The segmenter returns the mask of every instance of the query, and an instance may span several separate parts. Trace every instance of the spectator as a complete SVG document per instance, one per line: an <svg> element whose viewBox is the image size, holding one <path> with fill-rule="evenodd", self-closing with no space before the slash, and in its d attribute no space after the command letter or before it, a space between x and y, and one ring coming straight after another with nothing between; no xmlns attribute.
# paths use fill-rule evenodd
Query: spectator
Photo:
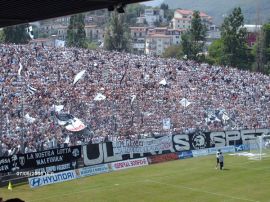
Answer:
<svg viewBox="0 0 270 202"><path fill-rule="evenodd" d="M156 135L156 136L183 132L189 133L197 129L205 131L222 130L226 129L263 128L270 126L269 114L270 110L270 77L265 75L227 67L200 64L193 61L184 61L173 59L165 59L148 56L140 56L127 53L100 51L92 51L84 49L64 48L32 47L28 45L0 45L0 82L2 99L1 118L2 137L0 137L3 155L15 153L23 148L17 145L27 144L24 152L29 152L52 148L58 146L100 142L124 137L135 138ZM63 130L62 126L58 125L53 112L52 105L64 105L63 111L69 113L82 120L86 125L90 125L92 135L75 140L71 132ZM75 75L83 69L87 70L85 74L74 86L72 83ZM163 129L163 119L170 120L169 129ZM100 93L107 98L96 102L94 98ZM185 97L191 104L184 107L180 102ZM19 63L23 66L20 77L18 74ZM165 79L165 86L159 83ZM35 89L29 90L29 85ZM28 118L22 118L28 114Z"/></svg>

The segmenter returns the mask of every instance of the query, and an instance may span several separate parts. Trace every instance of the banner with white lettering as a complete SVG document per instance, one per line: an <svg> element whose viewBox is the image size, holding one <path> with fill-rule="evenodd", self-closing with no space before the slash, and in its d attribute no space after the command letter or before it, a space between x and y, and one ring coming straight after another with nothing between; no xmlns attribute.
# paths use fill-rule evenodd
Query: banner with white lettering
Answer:
<svg viewBox="0 0 270 202"><path fill-rule="evenodd" d="M121 155L133 153L151 153L155 152L160 151L172 150L173 146L172 141L172 135L162 137L158 138L151 138L132 140L127 139L125 140L120 140L113 142L113 150L114 154L121 154Z"/></svg>
<svg viewBox="0 0 270 202"><path fill-rule="evenodd" d="M52 172L54 173L62 171L71 170L78 168L78 165L77 160L73 160L72 162L57 165L53 165L40 168L34 169L34 172L46 173L50 173Z"/></svg>
<svg viewBox="0 0 270 202"><path fill-rule="evenodd" d="M76 169L76 160L80 158L81 158L81 146L74 146L70 147L62 148L40 151L42 152L35 152L24 154L20 154L9 156L11 157L0 158L0 173L7 172L13 172L20 169L33 169L42 168L46 170L46 167L50 167L50 166L63 164L67 163L71 163L70 167L75 167ZM57 172L57 168L50 168L55 170ZM64 164L62 168L67 166L69 166Z"/></svg>
<svg viewBox="0 0 270 202"><path fill-rule="evenodd" d="M52 174L41 176L29 178L28 179L29 184L31 188L34 188L46 185L62 182L71 180L76 179L76 174L74 170L69 170L71 171L68 171Z"/></svg>

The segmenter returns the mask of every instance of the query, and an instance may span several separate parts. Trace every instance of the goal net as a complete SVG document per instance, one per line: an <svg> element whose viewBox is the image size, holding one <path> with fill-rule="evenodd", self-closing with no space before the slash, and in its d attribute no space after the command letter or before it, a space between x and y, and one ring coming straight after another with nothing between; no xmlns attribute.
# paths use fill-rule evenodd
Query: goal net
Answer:
<svg viewBox="0 0 270 202"><path fill-rule="evenodd" d="M264 158L270 157L270 135L263 135L258 137L252 141L249 141L249 146L250 154L249 158L253 160L260 160Z"/></svg>

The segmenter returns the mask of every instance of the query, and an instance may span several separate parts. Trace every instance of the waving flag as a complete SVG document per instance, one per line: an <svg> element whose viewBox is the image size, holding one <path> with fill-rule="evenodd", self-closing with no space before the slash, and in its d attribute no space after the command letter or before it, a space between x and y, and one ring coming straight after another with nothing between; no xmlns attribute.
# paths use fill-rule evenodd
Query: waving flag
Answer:
<svg viewBox="0 0 270 202"><path fill-rule="evenodd" d="M164 85L164 87L167 83L165 79L162 79L159 83L160 85Z"/></svg>
<svg viewBox="0 0 270 202"><path fill-rule="evenodd" d="M104 94L98 93L94 99L95 101L99 101L107 99L106 98L106 96L102 95Z"/></svg>
<svg viewBox="0 0 270 202"><path fill-rule="evenodd" d="M183 98L180 102L180 104L184 107L186 107L190 105L192 103L190 102L185 98Z"/></svg>
<svg viewBox="0 0 270 202"><path fill-rule="evenodd" d="M83 70L79 72L74 78L73 85L77 83L82 77L86 71L87 70Z"/></svg>
<svg viewBox="0 0 270 202"><path fill-rule="evenodd" d="M18 75L21 76L21 72L23 68L22 64L20 62L19 65Z"/></svg>
<svg viewBox="0 0 270 202"><path fill-rule="evenodd" d="M58 124L65 127L67 130L73 132L77 132L82 130L86 128L86 127L83 122L79 119L75 117L70 114L57 114L56 117L58 120Z"/></svg>
<svg viewBox="0 0 270 202"><path fill-rule="evenodd" d="M53 110L57 112L60 112L62 109L63 111L64 105L53 105L52 107L52 111Z"/></svg>
<svg viewBox="0 0 270 202"><path fill-rule="evenodd" d="M131 97L132 99L131 100L131 104L132 104L136 97L136 95L132 95Z"/></svg>
<svg viewBox="0 0 270 202"><path fill-rule="evenodd" d="M32 117L27 113L25 116L26 121L30 123L36 122L35 121L36 119Z"/></svg>
<svg viewBox="0 0 270 202"><path fill-rule="evenodd" d="M27 86L27 91L30 95L34 95L37 90L37 89L33 87L29 84Z"/></svg>

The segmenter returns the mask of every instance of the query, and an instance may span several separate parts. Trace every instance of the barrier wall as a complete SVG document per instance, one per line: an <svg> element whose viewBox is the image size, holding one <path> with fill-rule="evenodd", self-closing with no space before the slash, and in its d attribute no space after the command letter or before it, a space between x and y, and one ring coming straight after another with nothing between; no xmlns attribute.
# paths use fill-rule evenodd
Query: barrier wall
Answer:
<svg viewBox="0 0 270 202"><path fill-rule="evenodd" d="M83 156L84 166L90 166L125 160L140 158L164 154L187 151L192 151L192 155L195 157L197 156L208 155L208 148L218 148L228 146L233 146L238 145L237 150L244 150L247 144L250 140L254 140L258 136L269 133L270 129L255 129L253 130L243 130L214 132L203 132L199 131L191 134L175 134L157 138L152 138L133 140L125 140L95 144L91 144L83 146L78 146L54 149L44 151L25 154L19 154L8 157L4 157L0 158L0 173L13 172L23 169L35 169L35 171L44 172L58 172L73 169L77 167L77 160ZM187 157L185 153L180 153L183 157Z"/></svg>

